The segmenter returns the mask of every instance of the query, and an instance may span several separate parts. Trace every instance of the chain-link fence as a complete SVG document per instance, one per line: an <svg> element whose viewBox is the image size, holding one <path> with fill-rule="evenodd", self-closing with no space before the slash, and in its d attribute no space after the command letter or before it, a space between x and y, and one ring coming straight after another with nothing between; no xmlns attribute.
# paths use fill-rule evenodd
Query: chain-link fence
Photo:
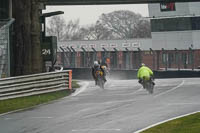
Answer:
<svg viewBox="0 0 200 133"><path fill-rule="evenodd" d="M10 27L14 21L14 19L12 19L8 21L0 21L0 49L0 78L2 78L9 77L10 75Z"/></svg>

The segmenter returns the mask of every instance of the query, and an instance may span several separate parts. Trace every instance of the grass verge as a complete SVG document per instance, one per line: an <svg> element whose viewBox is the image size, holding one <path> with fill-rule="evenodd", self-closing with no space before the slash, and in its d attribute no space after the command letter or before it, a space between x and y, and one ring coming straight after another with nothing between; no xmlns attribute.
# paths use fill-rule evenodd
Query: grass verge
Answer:
<svg viewBox="0 0 200 133"><path fill-rule="evenodd" d="M0 100L0 114L12 111L21 109L30 107L41 104L45 103L70 95L73 92L69 90L63 90L61 91L54 92L38 95L25 97L12 99L6 100ZM81 86L76 82L78 81L72 81L72 87L73 89L78 88Z"/></svg>
<svg viewBox="0 0 200 133"><path fill-rule="evenodd" d="M78 81L72 81L72 87L73 89L78 88L80 88L80 84L79 86Z"/></svg>
<svg viewBox="0 0 200 133"><path fill-rule="evenodd" d="M170 121L156 126L146 130L140 133L199 133L200 131L200 113L196 113L194 114L180 118L173 120Z"/></svg>

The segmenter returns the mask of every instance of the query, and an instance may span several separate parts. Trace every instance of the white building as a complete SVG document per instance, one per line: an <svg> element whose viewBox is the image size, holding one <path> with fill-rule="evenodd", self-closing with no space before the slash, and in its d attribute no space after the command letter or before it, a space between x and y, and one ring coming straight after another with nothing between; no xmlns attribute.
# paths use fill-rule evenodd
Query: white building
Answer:
<svg viewBox="0 0 200 133"><path fill-rule="evenodd" d="M152 45L154 50L159 50L163 48L169 50L174 50L174 48L180 49L181 50L191 48L196 49L200 49L200 2L190 2L188 3L162 3L150 4L148 5L149 9L149 15L151 19L152 39Z"/></svg>

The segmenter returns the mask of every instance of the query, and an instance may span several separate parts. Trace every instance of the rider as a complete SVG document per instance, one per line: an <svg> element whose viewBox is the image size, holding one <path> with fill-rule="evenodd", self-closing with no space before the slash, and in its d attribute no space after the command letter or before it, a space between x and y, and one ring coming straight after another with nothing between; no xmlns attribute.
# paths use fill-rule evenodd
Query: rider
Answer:
<svg viewBox="0 0 200 133"><path fill-rule="evenodd" d="M101 67L100 62L96 61L94 61L94 66L92 68L92 75L95 81L95 85L97 85L97 82L96 71L101 70L103 72L103 76L105 83L106 81L105 76L105 72L103 68Z"/></svg>
<svg viewBox="0 0 200 133"><path fill-rule="evenodd" d="M101 67L104 71L105 73L104 74L105 78L104 76L106 82L106 75L109 74L108 65L106 61L105 60L103 61L99 61L101 60L98 61Z"/></svg>
<svg viewBox="0 0 200 133"><path fill-rule="evenodd" d="M99 60L98 63L99 63L101 68L103 72L103 76L105 83L107 81L106 78L106 73L108 73L108 69L107 71L108 66L106 62L104 61Z"/></svg>
<svg viewBox="0 0 200 133"><path fill-rule="evenodd" d="M141 84L142 83L142 79L145 77L151 79L154 86L155 84L153 81L154 78L152 70L143 63L142 62L141 66L138 71L137 76L139 80L138 82Z"/></svg>

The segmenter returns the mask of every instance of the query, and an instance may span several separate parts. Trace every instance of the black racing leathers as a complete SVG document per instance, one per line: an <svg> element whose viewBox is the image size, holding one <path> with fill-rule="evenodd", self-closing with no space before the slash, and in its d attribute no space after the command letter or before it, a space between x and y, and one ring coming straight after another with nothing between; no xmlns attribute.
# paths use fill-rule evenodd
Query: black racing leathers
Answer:
<svg viewBox="0 0 200 133"><path fill-rule="evenodd" d="M96 71L101 70L103 72L103 76L105 83L106 81L106 77L105 79L106 74L104 70L101 66L99 67L100 66L96 66L92 67L92 74L94 81L95 79L95 85L97 83L96 80L97 82Z"/></svg>

